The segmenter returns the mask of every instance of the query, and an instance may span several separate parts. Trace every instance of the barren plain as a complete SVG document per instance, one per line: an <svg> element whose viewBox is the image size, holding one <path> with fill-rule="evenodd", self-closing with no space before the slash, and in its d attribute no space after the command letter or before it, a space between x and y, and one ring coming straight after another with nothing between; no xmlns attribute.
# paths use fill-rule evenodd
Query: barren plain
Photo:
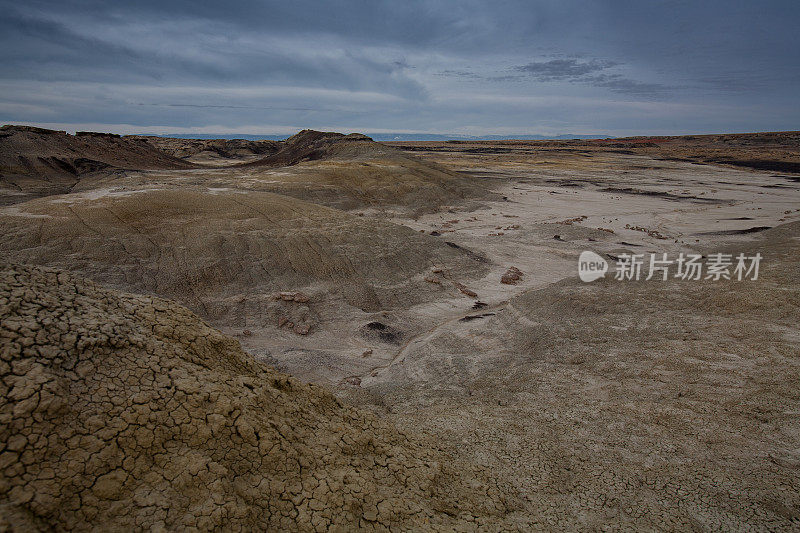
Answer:
<svg viewBox="0 0 800 533"><path fill-rule="evenodd" d="M58 132L8 125L0 130L0 331L3 398L0 408L0 530L104 529L471 530L788 530L800 527L800 132L563 141L476 141L376 143L364 136L303 131L285 141L208 141ZM588 249L612 262L624 254L746 254L763 256L756 280L614 280L613 272L590 284L578 280L578 255Z"/></svg>

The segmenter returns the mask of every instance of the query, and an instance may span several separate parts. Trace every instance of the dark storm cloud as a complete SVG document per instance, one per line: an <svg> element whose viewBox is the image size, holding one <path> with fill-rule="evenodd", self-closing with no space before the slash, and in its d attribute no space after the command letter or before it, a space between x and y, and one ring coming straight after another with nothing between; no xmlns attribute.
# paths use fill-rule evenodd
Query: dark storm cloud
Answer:
<svg viewBox="0 0 800 533"><path fill-rule="evenodd" d="M616 93L647 98L659 96L666 96L672 88L658 83L648 83L628 78L618 73L604 72L621 64L615 61L594 59L588 60L571 59L553 59L546 61L531 62L525 65L515 66L512 70L524 73L541 82L564 81L574 83L580 83L595 87L604 88ZM509 78L499 77L500 82Z"/></svg>
<svg viewBox="0 0 800 533"><path fill-rule="evenodd" d="M436 73L437 76L450 77L454 77L466 79L484 79L487 77L480 76L471 71L463 70L457 70L447 69Z"/></svg>
<svg viewBox="0 0 800 533"><path fill-rule="evenodd" d="M619 74L598 74L600 75L585 77L582 81L592 86L606 88L616 93L649 98L668 95L677 88L666 85L655 83L647 83L626 78Z"/></svg>
<svg viewBox="0 0 800 533"><path fill-rule="evenodd" d="M514 67L514 70L528 74L541 81L564 80L572 80L580 78L592 73L601 71L617 65L615 61L602 60L580 61L576 59L552 59L554 60L533 62L523 65Z"/></svg>
<svg viewBox="0 0 800 533"><path fill-rule="evenodd" d="M135 2L0 0L0 120L7 122L125 124L131 127L208 128L283 128L310 127L469 132L564 132L705 131L739 129L793 129L800 118L795 92L800 79L798 23L800 3L792 1L602 2L583 0L569 2L408 0L280 1L139 0Z"/></svg>
<svg viewBox="0 0 800 533"><path fill-rule="evenodd" d="M503 83L508 82L518 82L525 79L530 79L539 82L562 82L578 84L607 89L615 93L645 98L666 97L676 88L664 84L643 82L628 78L619 73L608 72L608 70L620 65L619 62L599 59L583 60L569 58L535 61L524 65L512 66L509 70L522 74L488 75L479 75L469 70L444 70L437 73L438 76Z"/></svg>

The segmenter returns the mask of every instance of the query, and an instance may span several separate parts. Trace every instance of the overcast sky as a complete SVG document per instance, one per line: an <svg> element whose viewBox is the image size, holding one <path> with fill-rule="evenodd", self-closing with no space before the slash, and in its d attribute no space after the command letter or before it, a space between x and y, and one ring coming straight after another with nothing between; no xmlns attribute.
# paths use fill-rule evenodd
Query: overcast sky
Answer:
<svg viewBox="0 0 800 533"><path fill-rule="evenodd" d="M666 134L800 129L800 1L645 1L332 1L208 1L204 0L68 1L0 1L0 122L119 132L289 134L303 128L343 131L452 133L457 134Z"/></svg>

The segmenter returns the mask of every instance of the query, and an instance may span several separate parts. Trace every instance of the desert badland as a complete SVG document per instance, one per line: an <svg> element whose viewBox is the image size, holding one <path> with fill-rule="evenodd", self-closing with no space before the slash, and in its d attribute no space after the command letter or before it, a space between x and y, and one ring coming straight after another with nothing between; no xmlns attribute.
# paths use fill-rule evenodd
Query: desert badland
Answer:
<svg viewBox="0 0 800 533"><path fill-rule="evenodd" d="M0 530L98 529L395 530L775 530L800 528L800 132L553 141L375 142L363 135L302 131L284 141L200 140L51 131L20 125L0 129L0 384ZM615 279L614 272L588 284L578 279L578 255L588 249L612 263L628 254L762 255L758 279L645 279Z"/></svg>

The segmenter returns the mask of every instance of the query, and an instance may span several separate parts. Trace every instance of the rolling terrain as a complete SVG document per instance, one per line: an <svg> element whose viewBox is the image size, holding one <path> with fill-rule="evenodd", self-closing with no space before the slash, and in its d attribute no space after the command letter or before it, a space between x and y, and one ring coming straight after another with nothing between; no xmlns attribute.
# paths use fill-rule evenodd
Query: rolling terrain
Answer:
<svg viewBox="0 0 800 533"><path fill-rule="evenodd" d="M199 140L81 135L6 127L1 137L0 241L3 381L7 394L1 409L6 450L2 457L2 519L36 529L67 521L79 528L102 520L119 528L250 527L290 529L593 530L606 528L648 530L784 530L800 527L800 395L800 293L800 178L797 133L554 141L481 141L376 143L366 137L305 130L284 141ZM762 254L762 270L756 280L614 280L613 264L622 254ZM585 250L595 251L613 265L605 279L583 284L577 277L577 257ZM74 172L41 162L70 153ZM112 430L122 453L101 452ZM88 170L75 168L76 157L105 162ZM10 168L19 148L33 165ZM176 409L187 422L163 426ZM75 443L97 453L87 462Z"/></svg>

